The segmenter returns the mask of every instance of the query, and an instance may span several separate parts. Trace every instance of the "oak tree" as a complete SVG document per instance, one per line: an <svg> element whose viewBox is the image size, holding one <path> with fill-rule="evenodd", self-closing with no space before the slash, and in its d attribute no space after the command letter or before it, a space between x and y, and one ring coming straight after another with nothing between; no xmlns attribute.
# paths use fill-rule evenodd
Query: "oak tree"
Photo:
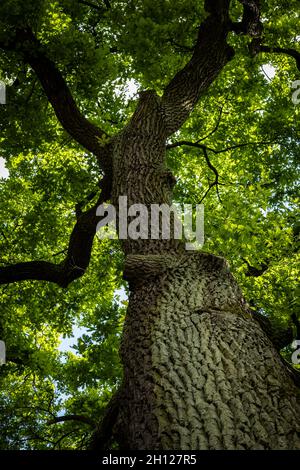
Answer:
<svg viewBox="0 0 300 470"><path fill-rule="evenodd" d="M10 176L1 180L0 270L1 298L0 339L6 342L7 362L0 369L1 448L38 449L61 448L184 449L300 449L300 403L298 366L291 364L292 340L300 336L297 308L297 269L299 226L297 222L297 171L299 127L299 110L292 100L292 84L299 76L300 65L297 1L273 0L164 0L75 0L5 0L0 4L0 78L7 88L6 105L0 105L1 155ZM202 250L186 251L184 242L174 239L97 239L97 206L108 202L118 207L119 196L127 196L128 205L138 204L205 203L205 243ZM59 347L60 338L71 336L76 328L80 337L74 351L62 352Z"/></svg>

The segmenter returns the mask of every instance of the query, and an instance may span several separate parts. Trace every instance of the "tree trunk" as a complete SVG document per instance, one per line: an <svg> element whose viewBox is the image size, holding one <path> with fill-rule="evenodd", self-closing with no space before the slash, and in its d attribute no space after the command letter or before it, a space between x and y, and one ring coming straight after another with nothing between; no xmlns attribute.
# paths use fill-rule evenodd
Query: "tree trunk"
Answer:
<svg viewBox="0 0 300 470"><path fill-rule="evenodd" d="M123 240L126 263L124 274L129 283L131 293L121 348L121 355L124 367L124 381L119 394L118 414L113 432L123 449L201 450L206 449L300 449L300 394L268 337L247 310L246 304L225 260L209 254L198 252L185 252L184 245L172 240L130 240ZM150 91L143 94L136 111L129 124L114 142L113 203L118 206L118 196L127 195L129 204L142 203L149 207L151 203L170 203L172 195L169 172L165 166L165 143L167 133L164 126L164 116L160 98Z"/></svg>
<svg viewBox="0 0 300 470"><path fill-rule="evenodd" d="M300 449L300 394L287 372L279 355L259 325L247 311L241 293L224 259L203 253L180 255L176 260L164 255L129 256L125 272L130 284L131 292L121 351L124 368L124 381L116 430L122 448L131 449L197 450L214 449Z"/></svg>

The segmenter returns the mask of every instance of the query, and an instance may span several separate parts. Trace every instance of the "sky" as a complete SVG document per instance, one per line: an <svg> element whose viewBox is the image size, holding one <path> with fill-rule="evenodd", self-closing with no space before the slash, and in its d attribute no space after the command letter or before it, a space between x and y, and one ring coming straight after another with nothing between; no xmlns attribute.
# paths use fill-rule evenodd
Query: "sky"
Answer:
<svg viewBox="0 0 300 470"><path fill-rule="evenodd" d="M63 352L72 351L74 355L75 354L76 354L75 350L73 348L74 345L76 345L77 341L81 336L85 334L89 334L87 329L83 327L79 327L75 324L72 330L72 336L71 336L67 338L61 338L61 342L59 347L59 351ZM115 291L114 297L116 302L121 306L123 306L121 302L128 299L127 295L124 288L123 287Z"/></svg>
<svg viewBox="0 0 300 470"><path fill-rule="evenodd" d="M265 75L268 80L272 80L275 77L276 73L276 69L270 64L264 64L262 67L262 69Z"/></svg>

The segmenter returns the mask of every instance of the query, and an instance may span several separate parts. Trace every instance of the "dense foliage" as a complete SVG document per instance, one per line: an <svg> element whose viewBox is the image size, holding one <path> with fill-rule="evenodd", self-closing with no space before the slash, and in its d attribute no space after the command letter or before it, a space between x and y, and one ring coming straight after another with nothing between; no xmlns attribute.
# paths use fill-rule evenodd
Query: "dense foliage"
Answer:
<svg viewBox="0 0 300 470"><path fill-rule="evenodd" d="M227 257L250 305L279 323L289 323L293 313L297 313L297 284L299 257L299 223L297 219L297 169L300 107L292 103L292 82L300 78L300 72L294 59L285 54L260 54L254 58L249 55L247 37L230 35L236 54L197 106L191 117L169 143L168 162L177 179L174 196L178 203L205 203L205 250ZM1 286L0 338L6 341L8 363L0 368L0 410L1 416L0 449L86 448L91 433L122 376L118 350L126 304L122 274L122 254L117 241L96 239L88 272L65 289L49 283L31 281ZM107 1L53 0L4 0L0 6L0 42L6 42L16 28L30 26L64 76L76 101L85 115L111 136L122 128L134 110L138 89L155 88L159 94L177 70L187 62L196 37L198 25L204 17L203 2L196 0L113 0ZM0 105L0 157L5 159L9 177L0 179L0 266L23 261L44 259L59 261L64 258L75 219L75 205L83 201L86 209L93 201L84 200L97 189L100 177L96 161L69 137L59 124L32 69L24 64L18 52L0 51L0 77L7 85L7 105ZM265 44L282 48L299 47L297 1L269 0L262 2ZM90 420L53 422L62 415L84 416ZM63 352L58 345L74 335L75 348ZM241 13L241 3L233 2L231 17L237 20ZM180 140L201 145L171 146ZM283 352L289 358L290 349Z"/></svg>

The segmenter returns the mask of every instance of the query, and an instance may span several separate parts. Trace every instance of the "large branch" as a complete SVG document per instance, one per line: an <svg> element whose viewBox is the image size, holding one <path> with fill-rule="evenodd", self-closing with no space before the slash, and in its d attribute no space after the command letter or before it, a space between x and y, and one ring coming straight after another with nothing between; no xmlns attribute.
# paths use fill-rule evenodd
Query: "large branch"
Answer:
<svg viewBox="0 0 300 470"><path fill-rule="evenodd" d="M85 0L80 0L77 2L83 5L87 6L91 8L101 12L101 13L103 12L103 8L98 5L95 4Z"/></svg>
<svg viewBox="0 0 300 470"><path fill-rule="evenodd" d="M263 27L260 18L260 0L238 0L243 6L243 17L241 22L236 23L232 22L231 25L231 30L239 34L243 34L248 35L253 37L257 37L261 35Z"/></svg>
<svg viewBox="0 0 300 470"><path fill-rule="evenodd" d="M94 236L95 236L97 223L100 219L96 215L96 210L99 205L109 199L111 190L109 177L102 179L102 191L99 199L93 207L80 215L70 237L68 252L65 259L62 263L58 264L45 261L34 261L14 264L0 268L0 284L8 284L20 281L29 280L49 281L57 284L61 287L66 288L70 283L84 274L89 264Z"/></svg>
<svg viewBox="0 0 300 470"><path fill-rule="evenodd" d="M69 421L75 421L86 424L94 428L96 427L96 423L90 418L86 416L82 415L66 415L62 416L59 416L52 419L48 421L47 425L52 425L58 423Z"/></svg>
<svg viewBox="0 0 300 470"><path fill-rule="evenodd" d="M48 99L52 106L59 121L66 131L80 144L86 149L96 155L103 170L109 173L111 167L110 154L108 150L107 140L108 135L86 119L77 106L67 85L61 73L56 66L53 61L49 59L44 51L43 45L39 42L30 29L18 30L5 42L0 42L0 48L10 51L20 52L23 56L24 60L30 65L38 77Z"/></svg>
<svg viewBox="0 0 300 470"><path fill-rule="evenodd" d="M89 7L97 10L101 12L101 13L110 9L111 9L111 5L109 0L103 0L103 2L105 5L105 9L97 4L96 6L96 4L86 0L78 0L79 3L85 5Z"/></svg>
<svg viewBox="0 0 300 470"><path fill-rule="evenodd" d="M260 19L260 0L239 0L243 5L243 20L239 23L231 22L230 29L239 34L246 34L254 38L249 47L253 56L261 52L283 54L287 55L295 59L298 70L300 70L300 52L292 48L275 47L261 44L262 40L261 36L263 29L262 23Z"/></svg>
<svg viewBox="0 0 300 470"><path fill-rule="evenodd" d="M255 53L262 52L271 53L282 54L287 55L295 59L298 70L300 71L300 52L296 50L291 48L271 47L264 45L259 44L256 48Z"/></svg>
<svg viewBox="0 0 300 470"><path fill-rule="evenodd" d="M179 129L188 117L202 94L207 90L210 85L216 78L224 67L234 57L234 49L227 44L227 36L230 31L249 35L251 37L256 38L260 36L262 31L262 24L260 18L260 0L239 0L243 7L243 17L241 23L235 23L230 20L229 13L230 0L205 0L205 9L209 16L202 23L199 28L198 36L192 57L186 66L176 74L166 88L162 100L166 123L166 135L170 135Z"/></svg>
<svg viewBox="0 0 300 470"><path fill-rule="evenodd" d="M94 450L101 451L109 450L111 442L116 437L114 428L117 421L124 398L123 397L123 387L121 387L113 396L110 401L105 410L104 415L101 421L94 432L91 444L89 450L96 451Z"/></svg>
<svg viewBox="0 0 300 470"><path fill-rule="evenodd" d="M229 30L229 8L230 0L210 0L205 2L205 8L209 15L200 26L197 40L192 57L186 66L180 71L175 76L168 85L162 98L162 103L166 121L166 134L170 135L180 128L190 114L201 95L205 92L234 54L233 49L228 45L226 41Z"/></svg>

